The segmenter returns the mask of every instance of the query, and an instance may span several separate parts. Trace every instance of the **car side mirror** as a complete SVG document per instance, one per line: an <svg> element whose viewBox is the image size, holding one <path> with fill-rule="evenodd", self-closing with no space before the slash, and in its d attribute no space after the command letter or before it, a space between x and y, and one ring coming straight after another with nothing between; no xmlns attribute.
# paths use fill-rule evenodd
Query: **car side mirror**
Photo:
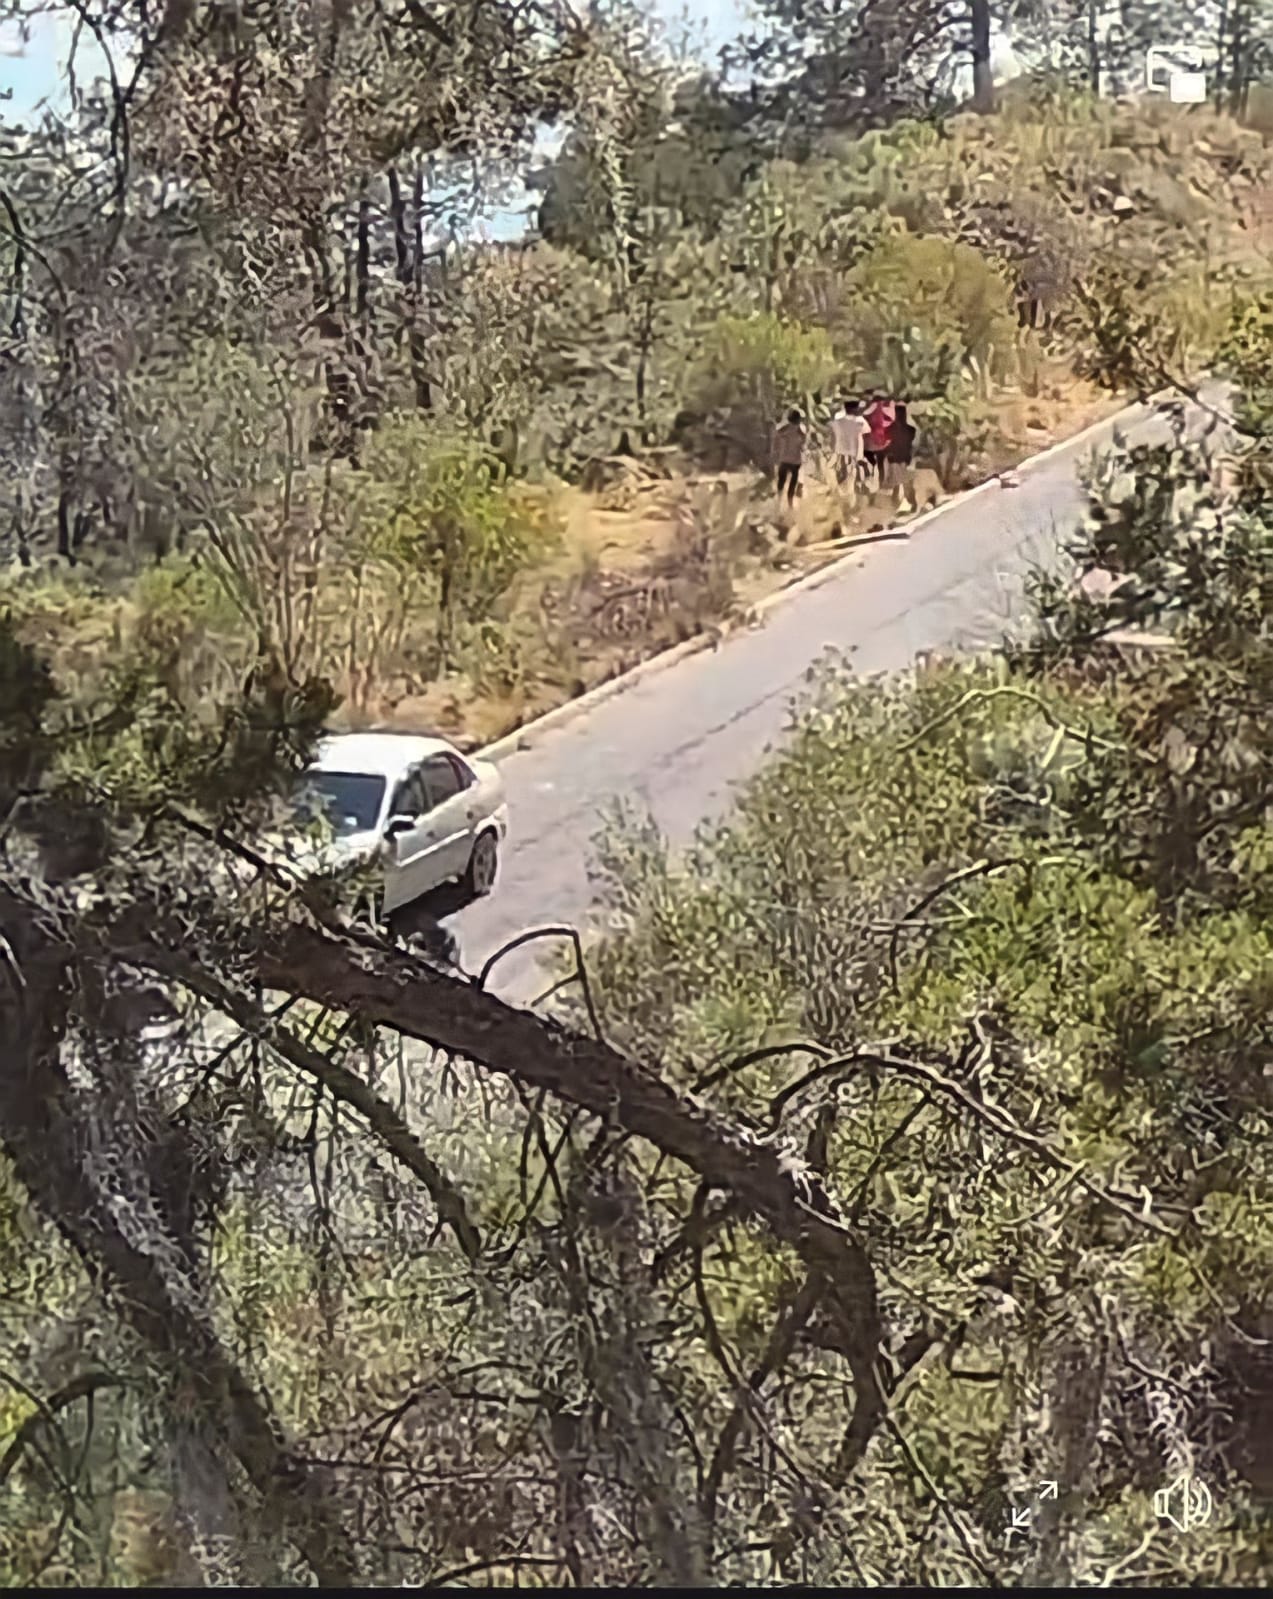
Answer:
<svg viewBox="0 0 1273 1599"><path fill-rule="evenodd" d="M412 829L416 824L416 817L402 814L398 814L389 818L385 826L384 832L386 839L393 840Z"/></svg>

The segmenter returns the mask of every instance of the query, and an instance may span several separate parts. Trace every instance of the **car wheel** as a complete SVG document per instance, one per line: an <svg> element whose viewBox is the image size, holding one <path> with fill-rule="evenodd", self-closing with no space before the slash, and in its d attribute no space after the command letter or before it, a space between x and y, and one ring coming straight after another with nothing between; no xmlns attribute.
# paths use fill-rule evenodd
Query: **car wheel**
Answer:
<svg viewBox="0 0 1273 1599"><path fill-rule="evenodd" d="M462 882L463 891L469 899L477 899L488 895L494 887L498 868L498 847L494 833L486 832L478 836L474 843L471 857Z"/></svg>

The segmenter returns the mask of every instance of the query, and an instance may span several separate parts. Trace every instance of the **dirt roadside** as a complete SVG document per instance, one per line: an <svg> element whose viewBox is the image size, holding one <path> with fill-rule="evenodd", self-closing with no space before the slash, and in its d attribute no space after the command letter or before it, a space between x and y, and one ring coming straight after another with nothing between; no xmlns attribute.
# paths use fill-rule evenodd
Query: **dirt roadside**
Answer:
<svg viewBox="0 0 1273 1599"><path fill-rule="evenodd" d="M475 670L439 680L418 692L404 679L387 681L378 699L347 725L437 732L470 750L491 743L671 648L695 638L718 638L749 621L758 602L861 545L865 560L880 536L904 536L909 518L1122 410L1128 398L1059 377L1030 397L1009 393L996 398L997 428L983 453L947 488L930 468L917 472L914 509L897 510L891 494L850 500L816 464L793 513L780 506L763 477L738 472L691 478L662 467L657 454L645 463L613 463L609 483L590 492L567 487L549 491L564 535L551 561L526 575L505 598L483 642L490 642Z"/></svg>

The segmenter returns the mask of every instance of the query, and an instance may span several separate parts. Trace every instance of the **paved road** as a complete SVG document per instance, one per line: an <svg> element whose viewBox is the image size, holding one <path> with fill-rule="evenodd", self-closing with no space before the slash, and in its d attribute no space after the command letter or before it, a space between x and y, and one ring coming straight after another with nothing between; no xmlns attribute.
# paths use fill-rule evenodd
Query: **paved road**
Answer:
<svg viewBox="0 0 1273 1599"><path fill-rule="evenodd" d="M1019 488L993 488L939 511L905 541L868 547L856 565L770 611L764 625L647 678L502 761L514 830L495 895L461 913L455 920L465 966L470 970L522 929L558 920L586 927L590 898L586 872L593 837L615 795L646 805L673 845L686 843L699 821L722 811L732 787L757 769L767 749L780 740L807 670L828 647L851 650L854 667L862 673L905 668L918 652L994 646L1022 613L1022 582L1029 568L1055 562L1084 505L1075 470L1095 449L1107 446L1117 422L1135 439L1160 425L1142 410L1112 421L1097 434L1020 471ZM491 988L513 1002L526 1003L546 986L531 949L505 957L492 977Z"/></svg>

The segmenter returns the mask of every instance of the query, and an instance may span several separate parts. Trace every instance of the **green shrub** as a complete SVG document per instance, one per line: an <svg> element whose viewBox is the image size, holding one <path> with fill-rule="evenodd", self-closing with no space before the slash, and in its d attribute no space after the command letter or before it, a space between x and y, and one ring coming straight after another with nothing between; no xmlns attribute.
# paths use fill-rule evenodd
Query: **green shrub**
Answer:
<svg viewBox="0 0 1273 1599"><path fill-rule="evenodd" d="M769 463L771 433L783 412L794 404L811 405L812 397L833 380L837 368L830 337L822 329L808 329L771 315L760 314L752 317L721 317L708 336L694 388L696 408L708 412L752 463L763 466Z"/></svg>
<svg viewBox="0 0 1273 1599"><path fill-rule="evenodd" d="M1236 408L1239 423L1253 435L1265 437L1273 433L1273 387L1268 366L1267 353L1273 342L1273 292L1265 292L1245 297L1233 307L1229 327L1218 351L1218 359L1242 390Z"/></svg>
<svg viewBox="0 0 1273 1599"><path fill-rule="evenodd" d="M932 466L947 489L963 487L977 458L988 448L991 431L991 412L985 402L981 401L970 383L962 379L935 400L925 405L919 423L917 443L917 460L922 464Z"/></svg>
<svg viewBox="0 0 1273 1599"><path fill-rule="evenodd" d="M140 573L129 591L127 610L127 640L139 664L164 674L170 690L179 701L193 706L242 677L253 641L245 635L241 617L212 573L184 556L175 555Z"/></svg>
<svg viewBox="0 0 1273 1599"><path fill-rule="evenodd" d="M932 125L905 119L886 129L874 129L855 139L832 137L828 142L829 161L809 163L811 177L821 167L830 176L834 210L843 211L846 206L857 209L865 218L885 213L917 232L941 224L941 201L925 183L925 164L938 150L941 140Z"/></svg>
<svg viewBox="0 0 1273 1599"><path fill-rule="evenodd" d="M351 490L354 540L369 560L427 582L426 600L435 611L438 666L451 664L462 629L486 617L495 602L525 565L549 552L556 534L542 501L518 484L507 482L503 467L482 444L440 432L416 415L389 418L372 437Z"/></svg>
<svg viewBox="0 0 1273 1599"><path fill-rule="evenodd" d="M974 247L949 240L902 233L883 238L850 274L838 343L861 381L918 396L942 395L969 360L993 371L1004 371L1015 342L1015 320L1010 290L1003 273Z"/></svg>
<svg viewBox="0 0 1273 1599"><path fill-rule="evenodd" d="M1175 360L1179 369L1193 371L1211 358L1227 333L1233 308L1232 292L1218 275L1211 273L1203 264L1195 263L1162 278L1146 297L1146 305L1170 333Z"/></svg>

